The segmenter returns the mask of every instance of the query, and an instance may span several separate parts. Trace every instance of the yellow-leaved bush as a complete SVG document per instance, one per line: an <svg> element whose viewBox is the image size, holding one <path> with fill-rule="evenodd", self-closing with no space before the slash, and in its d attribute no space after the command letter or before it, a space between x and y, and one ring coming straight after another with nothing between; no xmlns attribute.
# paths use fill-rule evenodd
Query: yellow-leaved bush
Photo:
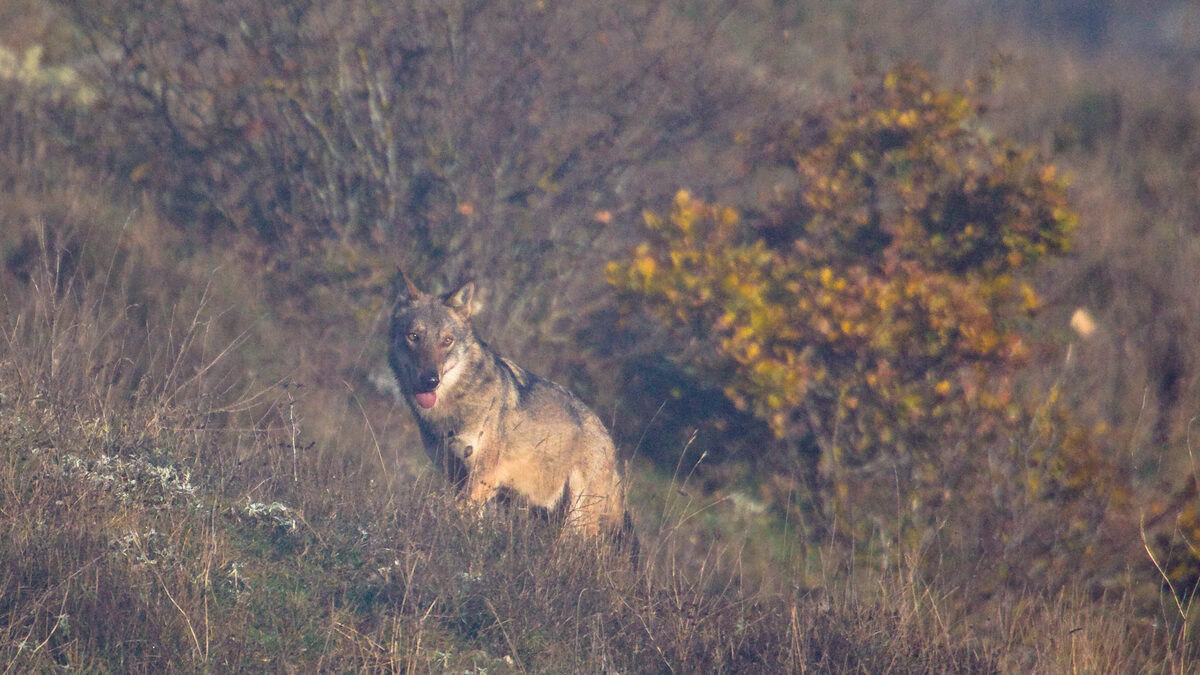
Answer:
<svg viewBox="0 0 1200 675"><path fill-rule="evenodd" d="M819 459L804 478L821 502L839 514L856 492L883 487L909 503L938 501L946 491L945 454L932 449L982 439L1031 416L1013 393L1011 375L1028 360L1030 349L1019 328L1040 300L1018 272L1066 249L1076 218L1067 201L1065 176L1030 150L992 137L982 128L970 87L958 92L935 88L917 68L899 68L859 91L850 103L814 113L773 140L774 149L797 173L799 189L779 202L765 205L753 220L680 190L667 213L644 213L648 240L606 270L630 308L645 308L675 334L710 345L701 369L742 409L765 421L781 440L815 446Z"/></svg>

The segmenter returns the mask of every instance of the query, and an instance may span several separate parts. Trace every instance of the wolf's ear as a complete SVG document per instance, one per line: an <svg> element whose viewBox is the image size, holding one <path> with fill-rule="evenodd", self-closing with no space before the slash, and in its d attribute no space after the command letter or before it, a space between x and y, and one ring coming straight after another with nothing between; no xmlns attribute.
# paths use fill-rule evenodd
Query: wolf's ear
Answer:
<svg viewBox="0 0 1200 675"><path fill-rule="evenodd" d="M392 295L395 304L408 304L414 302L422 293L400 268L392 278Z"/></svg>
<svg viewBox="0 0 1200 675"><path fill-rule="evenodd" d="M473 282L467 282L457 290L445 296L444 297L444 304L465 319L470 317L472 308L472 301L475 289Z"/></svg>

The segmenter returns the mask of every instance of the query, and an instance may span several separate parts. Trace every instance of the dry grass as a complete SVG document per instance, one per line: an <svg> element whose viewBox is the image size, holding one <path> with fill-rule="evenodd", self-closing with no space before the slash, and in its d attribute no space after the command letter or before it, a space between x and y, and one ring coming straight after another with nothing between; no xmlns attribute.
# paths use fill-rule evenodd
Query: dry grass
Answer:
<svg viewBox="0 0 1200 675"><path fill-rule="evenodd" d="M134 262L107 274L55 277L62 250L43 249L41 270L4 313L5 342L0 347L0 529L0 659L11 673L64 668L142 672L169 670L596 672L1011 672L1182 671L1191 654L1127 616L1120 602L1041 598L1014 592L980 613L908 570L840 574L834 566L809 577L747 575L739 547L701 539L707 505L691 503L687 472L662 487L677 498L662 505L661 529L644 532L646 560L638 571L622 559L559 537L552 523L499 509L478 520L460 515L440 479L426 472L414 478L381 463L379 447L318 449L293 413L328 399L311 388L275 385L248 397L219 366L247 349L245 337L197 348L222 309L206 293L138 321L128 313L137 277L161 272ZM169 333L172 351L144 353L144 341ZM143 366L137 381L115 376L122 363ZM360 439L378 432L361 416L338 427L360 426ZM104 260L112 246L84 240Z"/></svg>

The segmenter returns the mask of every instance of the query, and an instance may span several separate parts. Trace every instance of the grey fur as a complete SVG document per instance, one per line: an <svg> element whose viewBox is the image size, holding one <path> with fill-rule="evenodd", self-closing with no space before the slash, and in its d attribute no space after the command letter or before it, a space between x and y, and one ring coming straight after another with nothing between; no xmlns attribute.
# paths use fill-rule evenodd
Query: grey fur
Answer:
<svg viewBox="0 0 1200 675"><path fill-rule="evenodd" d="M458 487L463 500L480 507L503 489L535 507L563 511L570 528L594 535L629 529L624 486L611 437L598 417L568 390L528 371L497 353L478 338L470 322L474 286L471 282L444 296L426 295L404 277L392 316L388 356L402 394L418 422L426 452Z"/></svg>

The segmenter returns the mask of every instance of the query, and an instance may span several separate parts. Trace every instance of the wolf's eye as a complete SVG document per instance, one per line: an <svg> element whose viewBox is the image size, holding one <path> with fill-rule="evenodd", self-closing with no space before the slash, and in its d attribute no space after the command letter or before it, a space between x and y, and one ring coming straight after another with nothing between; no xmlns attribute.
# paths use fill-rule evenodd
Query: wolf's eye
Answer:
<svg viewBox="0 0 1200 675"><path fill-rule="evenodd" d="M419 341L420 337L416 332L410 332L406 335L406 339L410 342L415 343Z"/></svg>
<svg viewBox="0 0 1200 675"><path fill-rule="evenodd" d="M454 337L448 335L442 338L442 347L448 347L452 345L454 341Z"/></svg>

